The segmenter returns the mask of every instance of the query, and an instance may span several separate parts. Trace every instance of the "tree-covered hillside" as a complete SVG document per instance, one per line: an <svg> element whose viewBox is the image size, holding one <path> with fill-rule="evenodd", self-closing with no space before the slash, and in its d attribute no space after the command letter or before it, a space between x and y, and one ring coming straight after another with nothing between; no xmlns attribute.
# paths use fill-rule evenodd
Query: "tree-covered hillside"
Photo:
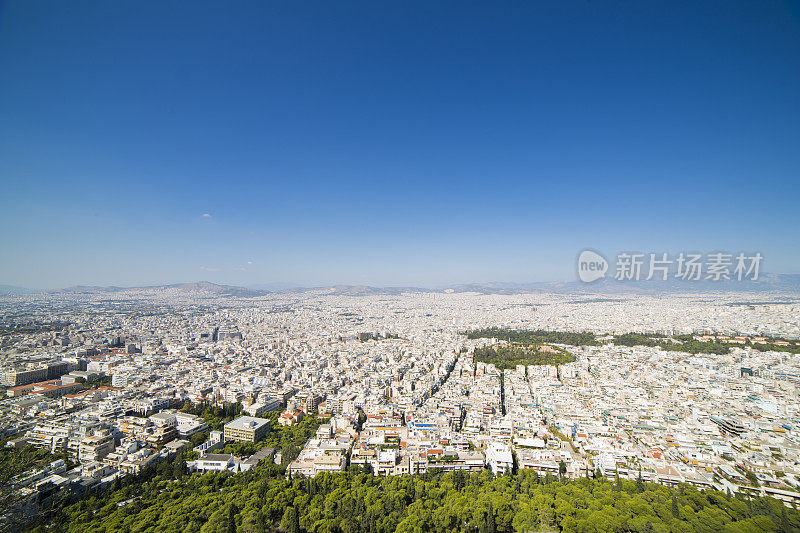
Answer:
<svg viewBox="0 0 800 533"><path fill-rule="evenodd" d="M537 346L521 346L513 345L497 345L475 349L474 358L476 362L492 363L501 369L514 369L518 365L559 365L574 362L576 357L563 350L547 346L542 348Z"/></svg>
<svg viewBox="0 0 800 533"><path fill-rule="evenodd" d="M495 478L489 471L474 474L454 473L396 477L376 477L360 471L320 475L313 479L286 480L277 466L271 465L243 474L186 475L178 464L155 476L151 473L65 507L49 523L38 526L37 531L92 532L266 532L270 531L361 532L430 532L471 531L479 532L534 531L716 532L800 531L800 513L772 499L742 500L715 491L701 492L687 486L676 489L639 482L583 479L564 483L539 477L530 471Z"/></svg>
<svg viewBox="0 0 800 533"><path fill-rule="evenodd" d="M516 330L501 328L487 328L465 332L468 339L493 338L524 346L537 345L547 343L580 346L594 346L600 344L593 333L581 332L583 333L540 330ZM660 346L663 350L679 351L694 354L702 353L715 354L726 354L730 352L730 345L719 342L705 342L695 340L692 335L686 335L676 336L673 341L663 335L655 334L627 333L613 336L613 343L618 346L646 346L653 347ZM795 353L800 352L800 347L793 346L781 347L773 345L753 344L747 344L759 350L778 349Z"/></svg>
<svg viewBox="0 0 800 533"><path fill-rule="evenodd" d="M618 346L646 346L653 347L658 346L665 350L685 352L693 354L703 353L708 354L716 354L720 355L730 353L730 345L714 342L704 342L696 340L691 335L679 336L675 338L677 342L673 342L661 335L630 333L615 336L613 339L613 343Z"/></svg>
<svg viewBox="0 0 800 533"><path fill-rule="evenodd" d="M516 330L501 328L486 328L477 330L469 331L465 334L469 339L490 338L526 345L549 343L574 345L575 346L589 346L598 344L593 333L585 333L537 330Z"/></svg>

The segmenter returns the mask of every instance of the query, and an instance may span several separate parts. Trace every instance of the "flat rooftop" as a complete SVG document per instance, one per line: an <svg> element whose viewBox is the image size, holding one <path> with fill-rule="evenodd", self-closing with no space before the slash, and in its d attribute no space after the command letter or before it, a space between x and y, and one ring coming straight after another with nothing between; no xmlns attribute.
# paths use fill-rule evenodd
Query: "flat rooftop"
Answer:
<svg viewBox="0 0 800 533"><path fill-rule="evenodd" d="M269 419L266 419L246 416L242 416L223 426L227 429L227 428L239 430L255 430L265 425L271 424Z"/></svg>

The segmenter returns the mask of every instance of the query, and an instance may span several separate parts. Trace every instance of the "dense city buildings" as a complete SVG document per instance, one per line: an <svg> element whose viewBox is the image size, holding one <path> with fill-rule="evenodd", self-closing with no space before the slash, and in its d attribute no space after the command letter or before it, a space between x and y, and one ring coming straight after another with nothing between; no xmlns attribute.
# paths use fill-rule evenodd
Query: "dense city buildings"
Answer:
<svg viewBox="0 0 800 533"><path fill-rule="evenodd" d="M7 296L3 302L2 372L5 397L0 404L3 435L8 448L34 447L58 457L49 466L14 478L11 489L18 503L8 509L6 519L22 520L53 499L36 499L54 484L60 495L102 486L183 452L189 454L188 469L200 472L242 472L267 459L285 465L288 476L310 476L362 466L377 476L398 476L430 472L531 471L556 478L595 477L633 479L773 497L800 504L800 348L800 303L795 299L746 295L630 295L599 298L544 293L488 294L473 292L380 292L376 294L344 294L334 290L300 291L244 297L210 294L202 291L133 289L120 292ZM465 334L485 327L512 331L585 332L592 342L544 342L535 349L545 358L558 354L563 364L507 364L479 361L475 353L513 344L505 339ZM300 446L274 449L269 437L310 422L321 421ZM681 351L687 341L725 347L717 353ZM38 325L27 333L14 333L20 323ZM622 340L645 339L640 345Z"/></svg>

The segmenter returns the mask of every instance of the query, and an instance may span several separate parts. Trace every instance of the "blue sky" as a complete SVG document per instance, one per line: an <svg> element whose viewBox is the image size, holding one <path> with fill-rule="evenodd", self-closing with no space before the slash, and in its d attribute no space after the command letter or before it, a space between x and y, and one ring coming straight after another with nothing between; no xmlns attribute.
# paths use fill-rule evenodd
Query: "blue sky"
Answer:
<svg viewBox="0 0 800 533"><path fill-rule="evenodd" d="M280 281L302 284L436 285L484 281L574 280L574 257L586 246L613 256L618 250L762 252L766 271L800 273L800 7L794 2L618 2L490 3L124 2L48 2L12 0L0 4L0 248L0 282L31 287L101 284L131 285L200 280L247 285Z"/></svg>

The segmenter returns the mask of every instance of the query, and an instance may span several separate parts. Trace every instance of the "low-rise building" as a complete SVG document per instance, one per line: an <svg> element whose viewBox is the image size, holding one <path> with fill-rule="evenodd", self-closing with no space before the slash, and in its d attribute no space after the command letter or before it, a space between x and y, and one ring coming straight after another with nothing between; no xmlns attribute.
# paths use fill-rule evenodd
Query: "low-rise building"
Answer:
<svg viewBox="0 0 800 533"><path fill-rule="evenodd" d="M242 416L224 425L224 437L226 441L231 440L256 443L269 431L270 425L270 420L266 419L247 416Z"/></svg>

